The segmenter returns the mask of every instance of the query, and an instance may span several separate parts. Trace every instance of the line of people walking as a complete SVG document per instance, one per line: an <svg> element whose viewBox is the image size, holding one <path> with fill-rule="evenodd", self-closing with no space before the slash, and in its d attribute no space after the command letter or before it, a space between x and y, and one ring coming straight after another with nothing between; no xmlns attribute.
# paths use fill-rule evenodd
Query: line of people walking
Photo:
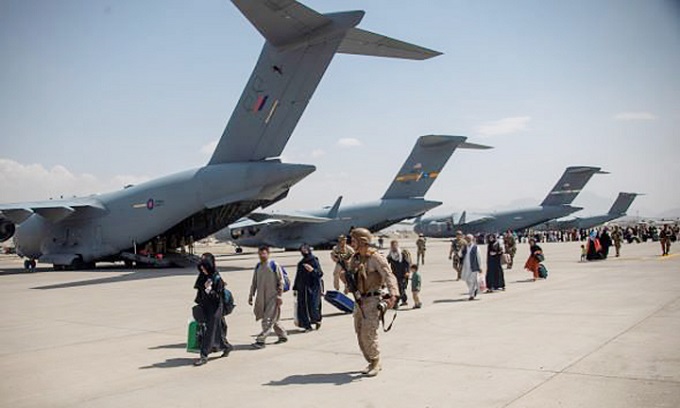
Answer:
<svg viewBox="0 0 680 408"><path fill-rule="evenodd" d="M386 310L398 307L397 299L404 305L407 301L406 291L408 279L412 280L412 290L416 308L421 306L419 295L421 281L417 265L411 265L411 257L407 250L402 251L395 240L391 245L393 250L389 261L372 246L372 235L366 228L357 228L352 231L352 249L348 246L344 237L340 237L338 246L331 252L331 257L341 268L334 273L334 288L339 289L342 282L345 286L345 292L351 292L355 296L356 304L353 311L356 335L361 351L369 365L362 373L370 377L376 376L381 370L378 342L378 330ZM248 298L256 319L262 326L252 346L255 350L267 347L267 339L272 333L278 338L273 344L282 344L288 342L288 333L281 323L281 310L284 292L292 289L297 303L294 308L296 325L306 332L320 329L322 320L321 305L324 292L322 268L311 247L302 244L300 251L302 258L298 263L295 278L292 286L284 267L270 258L269 247L261 247L258 251L259 260L254 270ZM200 328L199 358L194 363L197 367L206 364L211 353L221 352L221 357L227 357L234 347L227 341L227 326L226 317L233 309L233 299L216 268L214 255L207 253L202 256L198 266L199 274L195 284L196 294L193 315ZM394 270L400 278L396 279Z"/></svg>
<svg viewBox="0 0 680 408"><path fill-rule="evenodd" d="M455 237L452 241L449 253L449 258L457 275L456 280L464 280L467 285L469 300L475 300L480 292L492 293L498 291L505 291L506 287L504 268L512 269L517 251L517 238L510 230L503 235L489 234L486 238L487 246L486 269L483 268L481 255L474 234L463 235L462 231L457 231ZM524 267L532 273L534 281L547 278L547 268L543 265L544 258L542 248L537 245L535 240L530 239L530 252Z"/></svg>

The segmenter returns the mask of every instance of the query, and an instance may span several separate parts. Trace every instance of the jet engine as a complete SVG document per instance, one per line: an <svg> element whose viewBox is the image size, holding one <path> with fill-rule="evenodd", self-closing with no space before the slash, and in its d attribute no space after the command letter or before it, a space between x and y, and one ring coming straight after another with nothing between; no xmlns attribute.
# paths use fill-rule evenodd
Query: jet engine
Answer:
<svg viewBox="0 0 680 408"><path fill-rule="evenodd" d="M15 232L16 228L14 223L1 216L0 217L0 242L4 242L12 238Z"/></svg>

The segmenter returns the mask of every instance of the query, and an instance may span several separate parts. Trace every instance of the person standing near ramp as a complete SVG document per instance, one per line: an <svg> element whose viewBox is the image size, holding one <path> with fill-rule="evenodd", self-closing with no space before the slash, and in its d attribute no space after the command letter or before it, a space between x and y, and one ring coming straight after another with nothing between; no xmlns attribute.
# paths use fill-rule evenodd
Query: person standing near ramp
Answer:
<svg viewBox="0 0 680 408"><path fill-rule="evenodd" d="M425 264L426 243L426 239L423 234L419 234L419 236L416 242L417 250L417 260L416 264L420 265L421 264Z"/></svg>
<svg viewBox="0 0 680 408"><path fill-rule="evenodd" d="M355 228L351 234L351 240L355 253L350 260L344 280L350 284L350 290L354 292L357 302L354 312L354 324L360 349L369 366L362 372L369 377L376 377L381 370L380 355L378 340L378 333L382 313L387 309L391 309L397 301L398 290L397 282L385 257L371 247L372 235L366 228ZM352 282L357 287L352 287Z"/></svg>

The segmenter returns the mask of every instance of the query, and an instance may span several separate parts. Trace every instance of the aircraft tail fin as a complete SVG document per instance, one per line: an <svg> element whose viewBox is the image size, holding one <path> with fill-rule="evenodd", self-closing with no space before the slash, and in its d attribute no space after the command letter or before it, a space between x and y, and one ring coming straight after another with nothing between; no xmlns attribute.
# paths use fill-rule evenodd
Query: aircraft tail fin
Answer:
<svg viewBox="0 0 680 408"><path fill-rule="evenodd" d="M602 171L600 167L577 166L567 168L557 183L542 202L540 206L551 206L568 205L572 203L593 175L598 174L609 174L606 172Z"/></svg>
<svg viewBox="0 0 680 408"><path fill-rule="evenodd" d="M633 193L620 192L617 198L610 209L608 214L613 215L625 215L629 208L632 204L635 199L639 194Z"/></svg>
<svg viewBox="0 0 680 408"><path fill-rule="evenodd" d="M321 14L293 0L231 0L236 6L264 37L266 41L254 70L208 164L264 160L280 156L333 57L339 51L371 55L418 59L423 59L438 55L433 51L386 38L380 42L377 35L354 28L364 16L364 11L355 11Z"/></svg>
<svg viewBox="0 0 680 408"><path fill-rule="evenodd" d="M423 197L429 189L455 150L460 147L468 147L472 145L466 143L467 138L462 136L428 135L419 137L414 147L404 164L382 198L384 199L405 198Z"/></svg>
<svg viewBox="0 0 680 408"><path fill-rule="evenodd" d="M336 200L334 204L329 210L327 217L328 218L333 219L337 218L339 210L343 197L344 196L339 196Z"/></svg>
<svg viewBox="0 0 680 408"><path fill-rule="evenodd" d="M463 212L458 222L459 225L461 225L465 224L466 220L466 211L463 211Z"/></svg>

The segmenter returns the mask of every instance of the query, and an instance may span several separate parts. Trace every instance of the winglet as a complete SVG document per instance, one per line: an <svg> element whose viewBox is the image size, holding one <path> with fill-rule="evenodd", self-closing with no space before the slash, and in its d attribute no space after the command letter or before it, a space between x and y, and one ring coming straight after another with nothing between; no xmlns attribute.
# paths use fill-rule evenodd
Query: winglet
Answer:
<svg viewBox="0 0 680 408"><path fill-rule="evenodd" d="M337 218L339 209L343 198L343 196L339 196L332 207L330 209L327 216L328 218L335 219Z"/></svg>

